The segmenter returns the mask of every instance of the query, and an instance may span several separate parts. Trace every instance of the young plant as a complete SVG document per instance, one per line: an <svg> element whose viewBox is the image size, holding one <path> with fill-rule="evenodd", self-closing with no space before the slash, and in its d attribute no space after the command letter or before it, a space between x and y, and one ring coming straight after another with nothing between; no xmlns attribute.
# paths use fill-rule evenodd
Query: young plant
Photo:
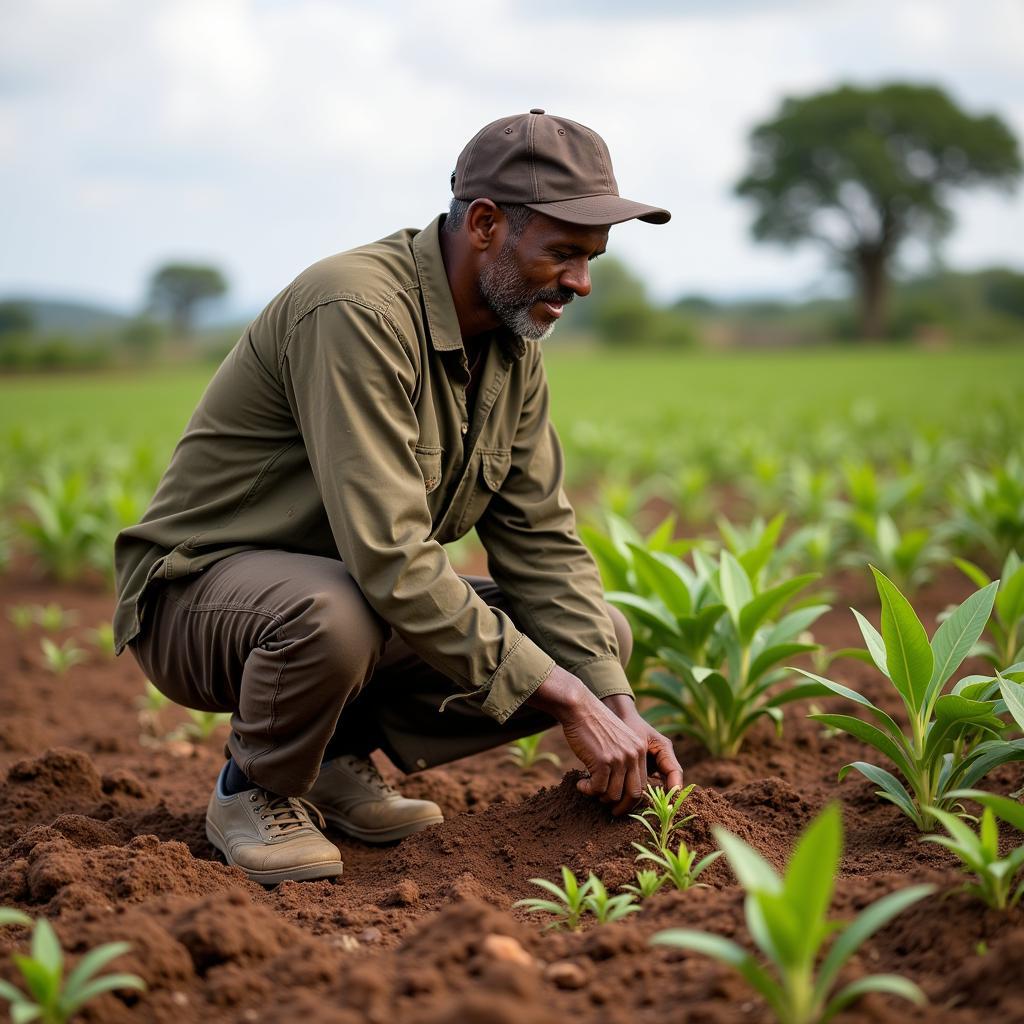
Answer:
<svg viewBox="0 0 1024 1024"><path fill-rule="evenodd" d="M93 645L107 657L114 658L114 633L112 625L107 622L102 622L88 631L88 635Z"/></svg>
<svg viewBox="0 0 1024 1024"><path fill-rule="evenodd" d="M679 819L678 815L685 801L696 785L691 784L681 791L676 786L666 792L663 788L649 785L644 795L650 805L639 814L631 814L630 817L639 822L648 832L656 849L664 849L668 844L674 832L692 818L692 815ZM647 819L652 818L657 824L657 828Z"/></svg>
<svg viewBox="0 0 1024 1024"><path fill-rule="evenodd" d="M42 637L40 643L46 666L52 672L59 675L65 674L70 668L87 660L88 656L84 650L76 646L73 640L69 639L59 646L47 637Z"/></svg>
<svg viewBox="0 0 1024 1024"><path fill-rule="evenodd" d="M1001 464L986 472L969 466L964 472L963 478L953 495L956 509L953 525L961 537L968 541L983 544L998 560L1003 560L1011 551L1024 549L1024 457L1014 452Z"/></svg>
<svg viewBox="0 0 1024 1024"><path fill-rule="evenodd" d="M185 710L191 720L182 727L183 734L188 738L201 742L205 742L209 740L218 726L230 720L230 713L207 711L203 711L189 708Z"/></svg>
<svg viewBox="0 0 1024 1024"><path fill-rule="evenodd" d="M638 850L637 861L649 861L661 868L663 875L663 880L671 882L678 891L685 891L695 887L704 887L697 880L704 870L722 855L722 851L718 850L707 855L695 864L696 852L689 850L684 840L680 840L676 852L667 846L656 849L651 849L636 843L631 844Z"/></svg>
<svg viewBox="0 0 1024 1024"><path fill-rule="evenodd" d="M601 880L591 872L586 884L589 888L584 900L586 910L595 916L598 922L602 924L614 922L640 910L636 903L636 897L630 893L623 893L610 897L606 888Z"/></svg>
<svg viewBox="0 0 1024 1024"><path fill-rule="evenodd" d="M777 689L788 671L778 667L783 660L816 647L797 640L828 607L820 604L781 614L791 599L818 577L812 574L796 576L767 587L764 579L782 520L778 519L768 526L756 545L737 555L725 549L716 562L700 551L693 552L694 569L677 559L635 551L637 567L648 580L655 597L610 592L607 599L642 624L648 646L655 647L655 658L666 668L651 671L636 690L638 696L652 697L657 702L644 716L664 733L693 735L714 756L733 756L739 751L749 729L765 716L781 731L783 704L827 692L817 683Z"/></svg>
<svg viewBox="0 0 1024 1024"><path fill-rule="evenodd" d="M854 550L841 559L842 564L858 566L873 564L881 568L900 590L911 592L931 578L935 566L947 562L950 554L939 541L935 530L922 527L900 531L889 514L883 514L874 519L857 518L856 523L860 537L854 544Z"/></svg>
<svg viewBox="0 0 1024 1024"><path fill-rule="evenodd" d="M74 611L63 608L55 602L51 602L45 605L33 605L33 612L35 621L45 632L59 632L72 626L78 621L78 613Z"/></svg>
<svg viewBox="0 0 1024 1024"><path fill-rule="evenodd" d="M842 850L842 826L838 805L832 804L810 825L798 841L783 878L752 847L719 826L713 831L746 895L745 914L750 937L767 962L766 966L732 940L714 934L686 929L672 929L655 934L650 942L703 953L733 967L765 998L780 1024L823 1024L867 992L885 992L922 1005L926 999L918 987L903 977L888 974L861 977L834 993L840 970L861 945L893 917L934 890L934 886L916 886L892 893L871 905L845 927L828 917ZM828 940L834 935L830 948L817 966Z"/></svg>
<svg viewBox="0 0 1024 1024"><path fill-rule="evenodd" d="M35 622L35 607L30 605L13 605L8 608L8 618L14 626L18 633L24 633L28 631Z"/></svg>
<svg viewBox="0 0 1024 1024"><path fill-rule="evenodd" d="M44 918L35 921L32 933L30 955L14 954L13 959L21 974L28 992L24 992L8 982L0 981L0 996L10 1004L10 1020L16 1024L38 1021L42 1024L66 1024L76 1015L80 1008L99 994L116 989L146 990L144 982L137 975L123 973L97 976L108 963L128 951L131 945L124 942L109 943L95 948L85 955L68 977L64 979L64 954L53 928ZM32 926L32 919L19 911L0 907L0 926L14 924Z"/></svg>
<svg viewBox="0 0 1024 1024"><path fill-rule="evenodd" d="M555 899L530 898L516 901L512 907L523 907L530 912L544 912L554 915L555 920L548 924L547 928L565 927L574 931L579 929L582 916L587 910L587 898L590 894L592 882L595 876L591 873L587 881L580 885L569 868L563 865L561 869L563 888L544 878L534 878L529 881L551 894Z"/></svg>
<svg viewBox="0 0 1024 1024"><path fill-rule="evenodd" d="M1004 562L994 605L994 611L987 627L991 642L980 642L970 653L983 657L997 670L1024 660L1024 564L1015 551L1011 551ZM991 582L986 574L977 565L962 559L954 559L956 565L979 587L988 586Z"/></svg>
<svg viewBox="0 0 1024 1024"><path fill-rule="evenodd" d="M511 761L524 773L529 772L537 763L545 761L549 762L558 767L561 763L560 757L552 752L539 752L539 746L543 738L544 733L538 733L530 736L519 738L506 748L507 753L506 759Z"/></svg>
<svg viewBox="0 0 1024 1024"><path fill-rule="evenodd" d="M644 900L654 895L669 879L668 875L649 869L637 869L635 877L635 883L628 883L621 886L623 890L630 893L638 899Z"/></svg>
<svg viewBox="0 0 1024 1024"><path fill-rule="evenodd" d="M902 701L909 720L909 735L888 714L859 693L830 680L799 669L805 676L868 710L874 723L848 715L820 714L809 716L831 727L842 729L886 756L906 780L907 786L885 769L860 760L844 766L839 775L841 781L852 767L881 788L877 794L900 808L922 832L933 831L935 820L930 809L953 810L956 802L950 791L958 787L972 786L992 768L1007 761L1024 759L1024 742L1001 740L1006 725L1000 717L1010 702L999 699L1000 687L1015 686L1013 682L969 676L959 681L950 693L943 693L944 686L974 646L989 617L998 585L993 583L969 597L938 628L931 642L909 602L887 577L872 567L882 605L882 630L881 635L860 613L854 613L875 666L891 681Z"/></svg>
<svg viewBox="0 0 1024 1024"><path fill-rule="evenodd" d="M1016 847L1005 859L999 856L999 832L993 807L989 801L995 795L971 790L962 790L958 795L990 804L983 809L979 832L975 833L964 821L954 815L936 808L931 809L932 814L948 832L948 836L925 836L922 841L933 842L950 850L962 863L964 870L975 875L976 882L967 883L965 889L994 909L1003 910L1015 907L1024 893L1024 880L1013 889L1014 881L1024 867L1024 845ZM1024 827L1024 807L1005 797L994 797L1002 803L1001 817L1009 812L1011 824L1018 829Z"/></svg>

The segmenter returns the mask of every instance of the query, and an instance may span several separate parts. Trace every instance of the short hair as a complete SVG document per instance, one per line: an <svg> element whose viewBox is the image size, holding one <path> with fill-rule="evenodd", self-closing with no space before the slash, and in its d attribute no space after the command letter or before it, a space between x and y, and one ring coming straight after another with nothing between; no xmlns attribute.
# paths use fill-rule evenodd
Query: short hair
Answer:
<svg viewBox="0 0 1024 1024"><path fill-rule="evenodd" d="M521 204L498 203L497 205L507 220L509 229L508 241L514 245L519 239L533 215L534 211ZM449 207L449 211L444 223L444 230L454 233L460 229L465 220L471 201L453 198Z"/></svg>

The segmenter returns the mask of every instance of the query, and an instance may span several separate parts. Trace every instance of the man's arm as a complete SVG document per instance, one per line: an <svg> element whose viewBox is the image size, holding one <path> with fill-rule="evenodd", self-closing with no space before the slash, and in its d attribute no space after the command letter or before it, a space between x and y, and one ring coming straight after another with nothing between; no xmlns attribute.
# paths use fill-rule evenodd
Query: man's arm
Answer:
<svg viewBox="0 0 1024 1024"><path fill-rule="evenodd" d="M606 611L601 580L593 559L576 534L574 513L564 494L562 449L548 415L548 390L538 347L531 373L531 384L514 441L511 470L476 529L487 551L489 568L520 624L559 665L528 702L558 719L570 745L592 776L580 782L580 789L613 804L616 815L626 812L639 797L648 774L648 754L666 786L682 785L682 772L669 741L645 722L636 710L630 686L619 661L614 629Z"/></svg>
<svg viewBox="0 0 1024 1024"><path fill-rule="evenodd" d="M465 689L484 693L483 710L502 722L534 692L548 674L554 662L501 611L490 608L452 568L442 546L429 538L432 526L422 475L414 456L419 430L412 399L416 389L416 355L391 320L378 310L350 299L323 304L300 319L282 343L279 359L281 380L301 434L339 553L370 605L421 657Z"/></svg>

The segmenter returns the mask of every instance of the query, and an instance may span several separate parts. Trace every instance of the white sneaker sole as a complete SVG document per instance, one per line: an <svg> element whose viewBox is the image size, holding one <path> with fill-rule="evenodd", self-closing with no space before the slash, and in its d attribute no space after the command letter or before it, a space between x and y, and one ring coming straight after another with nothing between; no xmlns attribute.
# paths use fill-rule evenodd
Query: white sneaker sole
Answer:
<svg viewBox="0 0 1024 1024"><path fill-rule="evenodd" d="M209 841L224 857L228 865L236 866L243 870L250 880L268 886L276 885L287 880L299 881L314 880L340 876L343 871L343 863L339 860L327 860L288 869L266 870L254 870L237 863L228 852L228 845L223 836L213 823L206 819L206 834Z"/></svg>
<svg viewBox="0 0 1024 1024"><path fill-rule="evenodd" d="M374 829L369 829L358 826L339 814L329 812L320 806L319 809L325 820L331 827L370 844L381 844L396 841L421 831L431 826L443 823L444 819L442 815L435 815L396 826Z"/></svg>

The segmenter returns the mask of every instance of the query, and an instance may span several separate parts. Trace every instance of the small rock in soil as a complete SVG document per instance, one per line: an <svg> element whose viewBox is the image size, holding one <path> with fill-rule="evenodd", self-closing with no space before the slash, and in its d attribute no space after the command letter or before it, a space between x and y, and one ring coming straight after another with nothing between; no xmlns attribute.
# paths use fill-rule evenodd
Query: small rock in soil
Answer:
<svg viewBox="0 0 1024 1024"><path fill-rule="evenodd" d="M534 959L517 940L507 936L496 934L490 934L485 936L481 944L482 952L495 960L514 964L525 967L532 967L535 963Z"/></svg>
<svg viewBox="0 0 1024 1024"><path fill-rule="evenodd" d="M572 961L565 960L555 962L549 965L545 972L545 979L560 988L569 990L580 989L586 984L587 978L586 972L579 964Z"/></svg>

